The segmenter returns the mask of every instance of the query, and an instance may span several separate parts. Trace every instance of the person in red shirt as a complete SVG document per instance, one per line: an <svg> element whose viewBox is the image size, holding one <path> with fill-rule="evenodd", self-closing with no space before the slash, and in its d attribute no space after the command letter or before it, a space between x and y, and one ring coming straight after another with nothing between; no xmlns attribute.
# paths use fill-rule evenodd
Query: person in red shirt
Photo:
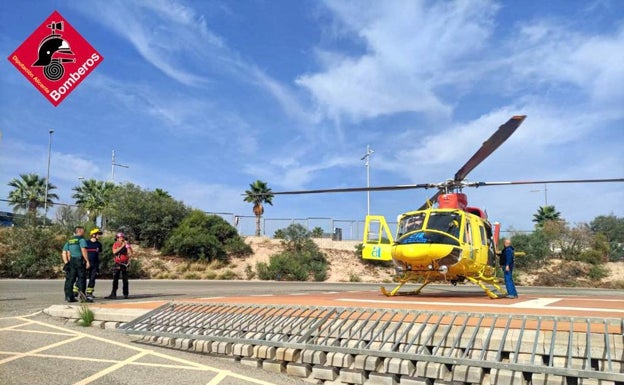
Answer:
<svg viewBox="0 0 624 385"><path fill-rule="evenodd" d="M116 233L116 238L112 248L114 258L113 277L112 290L110 295L104 298L109 299L116 299L117 297L118 282L121 274L123 286L122 290L124 298L127 299L129 295L128 273L127 271L133 251L130 243L126 240L125 236L122 232Z"/></svg>

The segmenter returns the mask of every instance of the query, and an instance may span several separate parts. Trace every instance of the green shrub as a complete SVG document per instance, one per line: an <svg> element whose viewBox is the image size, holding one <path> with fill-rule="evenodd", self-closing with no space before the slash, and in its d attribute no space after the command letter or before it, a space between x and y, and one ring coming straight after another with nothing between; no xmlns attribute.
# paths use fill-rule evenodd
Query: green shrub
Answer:
<svg viewBox="0 0 624 385"><path fill-rule="evenodd" d="M61 269L62 265L61 252L63 245L70 236L60 228L55 226L43 228L28 226L30 227L16 227L0 229L0 276L6 278L55 278L62 275Z"/></svg>
<svg viewBox="0 0 624 385"><path fill-rule="evenodd" d="M360 275L356 273L351 272L349 275L349 282L360 282L362 281Z"/></svg>
<svg viewBox="0 0 624 385"><path fill-rule="evenodd" d="M537 230L530 234L517 234L512 237L512 242L516 251L521 251L527 254L523 256L517 256L515 259L515 264L517 268L524 269L529 269L543 266L550 253L549 242L547 238L542 230Z"/></svg>
<svg viewBox="0 0 624 385"><path fill-rule="evenodd" d="M588 273L588 278L592 280L596 281L600 280L609 276L609 271L604 266L600 265L592 265Z"/></svg>
<svg viewBox="0 0 624 385"><path fill-rule="evenodd" d="M305 281L312 277L317 281L322 281L327 279L327 274L328 264L325 256L311 238L311 234L301 224L294 224L282 230L284 236L282 244L285 250L281 253L275 254L270 257L269 264L263 263L257 263L256 268L259 278L263 280L286 280Z"/></svg>
<svg viewBox="0 0 624 385"><path fill-rule="evenodd" d="M215 259L226 259L227 256L223 246L214 235L208 233L204 230L199 228L191 228L183 229L177 228L167 241L163 250L167 254L173 253L182 257L194 260L200 260L211 261Z"/></svg>
<svg viewBox="0 0 624 385"><path fill-rule="evenodd" d="M271 275L271 272L267 263L263 262L259 262L257 263L256 264L256 269L258 276L259 279L264 280L271 280L275 278Z"/></svg>
<svg viewBox="0 0 624 385"><path fill-rule="evenodd" d="M161 192L145 190L138 186L129 183L122 185L118 185L111 191L109 203L106 208L104 214L107 219L107 228L112 229L122 229L131 236L134 242L146 247L154 247L160 249L171 233L189 213L190 209L181 202Z"/></svg>
<svg viewBox="0 0 624 385"><path fill-rule="evenodd" d="M592 249L588 249L590 250L585 250L580 253L579 255L574 258L576 260L594 265L598 265L598 264L602 263L603 258L600 251Z"/></svg>
<svg viewBox="0 0 624 385"><path fill-rule="evenodd" d="M609 247L609 258L608 258L610 262L617 262L624 261L624 243L622 244L615 242L610 242Z"/></svg>
<svg viewBox="0 0 624 385"><path fill-rule="evenodd" d="M242 240L238 235L237 230L219 216L213 215L208 215L201 211L197 210L193 210L188 216L183 219L179 226L172 231L163 248L163 253L168 254L175 254L189 259L210 261L217 260L227 260L228 256L228 251L238 255L245 255L251 252L251 247L247 248Z"/></svg>
<svg viewBox="0 0 624 385"><path fill-rule="evenodd" d="M253 252L251 246L245 243L241 237L236 236L236 237L226 240L225 245L225 249L228 255L235 257L244 257L252 254Z"/></svg>
<svg viewBox="0 0 624 385"><path fill-rule="evenodd" d="M236 273L230 269L227 269L216 277L219 280L230 280L237 279L238 277Z"/></svg>
<svg viewBox="0 0 624 385"><path fill-rule="evenodd" d="M251 280L255 278L256 274L256 273L251 265L247 264L245 268L245 272L247 280Z"/></svg>
<svg viewBox="0 0 624 385"><path fill-rule="evenodd" d="M192 271L185 273L183 277L185 279L192 280L196 280L201 279L201 275L197 272L195 271Z"/></svg>

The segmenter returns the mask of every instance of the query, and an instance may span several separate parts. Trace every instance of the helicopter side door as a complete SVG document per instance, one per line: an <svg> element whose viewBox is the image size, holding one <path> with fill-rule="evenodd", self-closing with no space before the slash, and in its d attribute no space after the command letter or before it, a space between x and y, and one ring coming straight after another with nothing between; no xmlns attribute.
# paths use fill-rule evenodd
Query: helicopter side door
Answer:
<svg viewBox="0 0 624 385"><path fill-rule="evenodd" d="M363 240L362 259L388 261L392 260L391 249L394 242L390 229L384 217L376 215L366 216Z"/></svg>

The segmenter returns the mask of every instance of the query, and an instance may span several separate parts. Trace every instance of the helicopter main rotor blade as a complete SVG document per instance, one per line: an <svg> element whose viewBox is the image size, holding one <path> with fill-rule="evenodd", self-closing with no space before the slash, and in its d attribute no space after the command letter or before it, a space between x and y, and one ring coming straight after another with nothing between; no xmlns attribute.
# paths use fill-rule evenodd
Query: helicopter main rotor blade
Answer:
<svg viewBox="0 0 624 385"><path fill-rule="evenodd" d="M419 189L438 188L437 184L428 183L426 184L419 184L403 185L387 186L365 187L341 188L326 189L304 190L293 191L271 192L271 195L290 195L305 194L328 193L355 192L378 191L404 190L413 189Z"/></svg>
<svg viewBox="0 0 624 385"><path fill-rule="evenodd" d="M509 138L525 119L527 115L517 115L509 119L505 124L501 125L493 135L483 143L481 147L457 172L454 177L454 182L460 182L477 166L490 155L503 143Z"/></svg>
<svg viewBox="0 0 624 385"><path fill-rule="evenodd" d="M513 185L519 185L542 184L563 184L570 183L568 184L579 183L599 183L620 182L624 182L624 178L612 178L608 179L582 179L560 180L527 181L519 181L497 182L469 182L463 186L472 187L490 186Z"/></svg>

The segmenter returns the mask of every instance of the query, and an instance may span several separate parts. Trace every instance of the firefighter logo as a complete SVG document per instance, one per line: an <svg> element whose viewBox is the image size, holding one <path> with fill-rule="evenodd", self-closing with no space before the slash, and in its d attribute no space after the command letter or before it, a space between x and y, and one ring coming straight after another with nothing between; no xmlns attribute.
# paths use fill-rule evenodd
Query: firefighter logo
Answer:
<svg viewBox="0 0 624 385"><path fill-rule="evenodd" d="M46 26L51 29L51 34L43 39L39 45L38 54L38 60L31 66L36 66L43 67L44 76L51 81L57 81L63 77L64 71L63 63L75 63L75 58L64 57L61 55L66 55L75 56L71 50L68 41L64 39L57 31L63 32L63 22L57 22L53 21Z"/></svg>
<svg viewBox="0 0 624 385"><path fill-rule="evenodd" d="M24 41L8 59L53 105L58 106L104 59L56 10Z"/></svg>

